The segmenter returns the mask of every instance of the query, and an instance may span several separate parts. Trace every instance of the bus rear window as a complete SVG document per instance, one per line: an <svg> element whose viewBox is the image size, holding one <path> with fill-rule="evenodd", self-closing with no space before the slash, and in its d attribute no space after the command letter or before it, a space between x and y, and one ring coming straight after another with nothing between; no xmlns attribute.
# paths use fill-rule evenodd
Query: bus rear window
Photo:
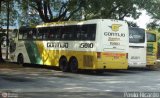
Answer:
<svg viewBox="0 0 160 98"><path fill-rule="evenodd" d="M129 28L129 42L132 43L144 43L145 41L145 30L144 29L136 28Z"/></svg>
<svg viewBox="0 0 160 98"><path fill-rule="evenodd" d="M155 34L147 33L147 42L156 42L156 35Z"/></svg>

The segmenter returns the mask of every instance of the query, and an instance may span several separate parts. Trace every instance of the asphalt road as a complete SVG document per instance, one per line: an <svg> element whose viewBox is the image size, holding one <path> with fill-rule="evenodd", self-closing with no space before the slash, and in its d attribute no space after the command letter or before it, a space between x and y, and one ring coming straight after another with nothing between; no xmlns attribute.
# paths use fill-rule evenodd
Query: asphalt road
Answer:
<svg viewBox="0 0 160 98"><path fill-rule="evenodd" d="M126 97L130 98L137 95L138 97L142 96L141 92L142 93L148 92L152 95L151 96L146 98L160 98L160 71L158 70L135 69L130 70L108 71L102 74L99 74L83 72L77 74L69 73L64 73L60 71L56 70L42 68L20 67L14 67L8 68L2 67L4 68L0 68L0 98L6 95L11 97L24 98L54 98L67 98L98 98L96 97L103 98L122 98ZM153 96L153 92L154 94L155 92L154 97ZM145 97L141 97L141 98L145 98L146 96Z"/></svg>

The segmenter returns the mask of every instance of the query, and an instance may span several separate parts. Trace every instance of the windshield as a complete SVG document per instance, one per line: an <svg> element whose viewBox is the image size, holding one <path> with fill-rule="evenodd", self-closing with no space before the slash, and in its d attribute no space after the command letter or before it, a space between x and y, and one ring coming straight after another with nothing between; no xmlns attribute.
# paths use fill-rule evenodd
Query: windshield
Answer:
<svg viewBox="0 0 160 98"><path fill-rule="evenodd" d="M147 33L147 42L156 42L156 35L155 34Z"/></svg>
<svg viewBox="0 0 160 98"><path fill-rule="evenodd" d="M144 43L145 41L145 30L144 29L136 28L129 28L129 42L132 43Z"/></svg>

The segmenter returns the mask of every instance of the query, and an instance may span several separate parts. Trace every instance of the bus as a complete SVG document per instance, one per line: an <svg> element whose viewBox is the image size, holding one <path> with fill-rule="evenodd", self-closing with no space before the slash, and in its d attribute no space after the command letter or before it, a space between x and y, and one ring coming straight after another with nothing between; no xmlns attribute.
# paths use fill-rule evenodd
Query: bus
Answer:
<svg viewBox="0 0 160 98"><path fill-rule="evenodd" d="M128 48L129 40L128 36L129 36L128 26L126 22L118 20L104 19L94 19L90 20L75 22L60 22L46 23L39 25L35 27L25 28L20 28L17 39L15 42L16 45L12 45L15 47L11 54L12 61L21 63L29 63L43 65L59 67L63 72L72 72L74 73L79 71L77 70L86 70L103 71L107 69L128 69Z"/></svg>
<svg viewBox="0 0 160 98"><path fill-rule="evenodd" d="M146 58L146 49L147 43L146 34L144 29L134 27L130 27L129 30L129 52L128 57L129 55L128 63L129 61L129 67L131 68L138 67L136 68L140 67L138 68L143 67L141 68L145 67L146 67L146 61L147 63Z"/></svg>
<svg viewBox="0 0 160 98"><path fill-rule="evenodd" d="M147 33L147 66L150 67L155 67L155 66L157 62L156 63L157 59L158 47L157 35L155 31L146 31Z"/></svg>

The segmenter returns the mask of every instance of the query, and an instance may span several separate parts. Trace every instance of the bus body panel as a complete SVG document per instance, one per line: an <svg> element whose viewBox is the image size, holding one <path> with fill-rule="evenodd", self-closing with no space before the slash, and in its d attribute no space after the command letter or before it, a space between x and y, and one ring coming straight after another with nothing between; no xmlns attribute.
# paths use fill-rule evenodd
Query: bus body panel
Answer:
<svg viewBox="0 0 160 98"><path fill-rule="evenodd" d="M29 56L30 52L28 52L28 49L27 49L24 41L18 41L20 42L15 42L15 46L16 46L15 52L10 52L10 61L13 62L17 62L18 60L18 55L23 54L23 58L25 63L31 63Z"/></svg>
<svg viewBox="0 0 160 98"><path fill-rule="evenodd" d="M146 48L143 46L132 46L132 44L129 48L129 58L128 56L129 60L129 67L146 67Z"/></svg>
<svg viewBox="0 0 160 98"><path fill-rule="evenodd" d="M102 57L102 61L104 65L105 64L107 69L127 69L128 67L128 57L127 59L128 51L128 44L129 40L128 35L128 26L125 22L119 21L117 21L105 20L101 22L101 27L103 27L101 31L101 38L100 36L99 40L103 40L98 43L99 44L101 44Z"/></svg>

